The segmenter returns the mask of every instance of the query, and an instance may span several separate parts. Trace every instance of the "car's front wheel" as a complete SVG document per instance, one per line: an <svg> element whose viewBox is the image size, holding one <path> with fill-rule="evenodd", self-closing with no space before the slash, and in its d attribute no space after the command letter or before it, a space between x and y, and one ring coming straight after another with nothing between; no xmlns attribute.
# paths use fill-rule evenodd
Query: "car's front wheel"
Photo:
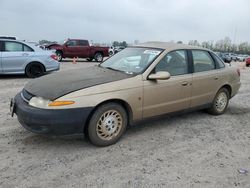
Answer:
<svg viewBox="0 0 250 188"><path fill-rule="evenodd" d="M209 113L213 115L220 115L224 113L225 112L229 102L229 93L228 89L224 88L221 88L217 93L213 101L212 105L208 110Z"/></svg>
<svg viewBox="0 0 250 188"><path fill-rule="evenodd" d="M125 131L127 126L127 114L125 110L121 105L114 103L110 103L99 106L92 116L89 123L87 134L88 132L88 137L92 144L99 146L107 146L116 143Z"/></svg>
<svg viewBox="0 0 250 188"><path fill-rule="evenodd" d="M61 62L63 57L63 55L61 51L56 51L57 59L60 63Z"/></svg>

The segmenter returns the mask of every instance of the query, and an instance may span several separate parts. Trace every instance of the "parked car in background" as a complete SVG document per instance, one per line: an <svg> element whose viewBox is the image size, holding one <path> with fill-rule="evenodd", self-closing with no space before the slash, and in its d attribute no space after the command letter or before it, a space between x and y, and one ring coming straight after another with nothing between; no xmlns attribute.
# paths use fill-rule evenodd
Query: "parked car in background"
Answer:
<svg viewBox="0 0 250 188"><path fill-rule="evenodd" d="M237 61L237 55L232 53L224 53L224 55L230 57L232 61Z"/></svg>
<svg viewBox="0 0 250 188"><path fill-rule="evenodd" d="M114 46L110 46L109 49L109 56L111 56L115 54Z"/></svg>
<svg viewBox="0 0 250 188"><path fill-rule="evenodd" d="M216 53L223 61L227 63L231 63L232 59L233 58L229 55L221 52L216 52Z"/></svg>
<svg viewBox="0 0 250 188"><path fill-rule="evenodd" d="M250 66L250 56L246 58L246 66Z"/></svg>
<svg viewBox="0 0 250 188"><path fill-rule="evenodd" d="M162 43L158 42L141 44L133 47L129 47L114 55L99 65L94 66L82 69L65 71L36 79L26 84L23 90L15 96L11 103L11 112L16 114L20 123L28 130L36 133L45 134L66 134L85 133L92 143L99 146L107 146L113 144L118 141L125 131L128 124L132 124L140 120L165 114L181 111L188 111L196 109L206 109L210 114L217 115L223 114L226 110L230 99L237 94L240 87L240 73L238 68L230 65L225 65L221 59L211 51L206 49L187 45L170 43Z"/></svg>
<svg viewBox="0 0 250 188"><path fill-rule="evenodd" d="M117 46L114 48L114 52L117 53L126 48L123 46Z"/></svg>
<svg viewBox="0 0 250 188"><path fill-rule="evenodd" d="M45 51L31 44L15 40L4 39L0 39L0 74L25 74L29 77L37 77L42 75L46 72L54 71L59 70L60 66L57 60L57 56L53 53L49 51Z"/></svg>
<svg viewBox="0 0 250 188"><path fill-rule="evenodd" d="M240 54L238 54L237 57L237 61L244 62L246 58L244 55Z"/></svg>
<svg viewBox="0 0 250 188"><path fill-rule="evenodd" d="M102 62L104 57L110 56L109 55L109 48L107 47L102 47L90 46L89 42L88 40L76 39L68 39L61 44L51 44L45 47L48 49L52 49L56 50L56 53L58 57L58 61L60 61L64 58L72 58L77 57L82 58L86 58L90 61L92 61L94 59L98 62Z"/></svg>

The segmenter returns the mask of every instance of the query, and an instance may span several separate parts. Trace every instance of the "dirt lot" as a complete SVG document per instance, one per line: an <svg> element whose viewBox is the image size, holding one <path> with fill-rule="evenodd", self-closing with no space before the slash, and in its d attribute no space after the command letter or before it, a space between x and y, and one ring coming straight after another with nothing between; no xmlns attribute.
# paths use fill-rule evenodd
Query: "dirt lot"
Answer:
<svg viewBox="0 0 250 188"><path fill-rule="evenodd" d="M15 117L11 118L9 114L9 99L22 89L24 84L30 80L22 76L8 76L0 77L0 187L101 187L214 187L250 187L250 172L246 174L239 174L238 169L242 168L250 171L250 68L246 68L242 71L242 86L238 95L231 100L228 110L223 116L212 116L200 111L145 123L129 128L123 138L115 145L103 148L94 147L81 136L55 137L42 136L31 133L22 128ZM93 63L80 62L74 65L68 62L62 62L61 71L72 68L92 66Z"/></svg>

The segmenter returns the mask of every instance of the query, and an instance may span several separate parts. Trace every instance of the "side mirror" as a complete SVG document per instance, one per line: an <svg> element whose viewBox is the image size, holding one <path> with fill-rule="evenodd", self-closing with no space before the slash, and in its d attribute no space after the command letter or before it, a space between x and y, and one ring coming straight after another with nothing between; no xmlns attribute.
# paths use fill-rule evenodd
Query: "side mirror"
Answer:
<svg viewBox="0 0 250 188"><path fill-rule="evenodd" d="M148 79L153 80L166 80L170 78L171 76L169 72L164 71L160 71L158 72L154 74L154 73L149 75L148 78Z"/></svg>

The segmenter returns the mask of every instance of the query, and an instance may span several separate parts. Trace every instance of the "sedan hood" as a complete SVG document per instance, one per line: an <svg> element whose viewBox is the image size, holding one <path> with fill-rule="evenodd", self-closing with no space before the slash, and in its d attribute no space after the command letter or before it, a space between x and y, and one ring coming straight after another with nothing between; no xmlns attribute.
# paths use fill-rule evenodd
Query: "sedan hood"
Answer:
<svg viewBox="0 0 250 188"><path fill-rule="evenodd" d="M132 77L134 75L129 75L124 73L108 69L96 66L92 66L87 68L81 69L75 69L52 74L35 79L27 83L24 88L26 91L35 96L41 97L45 99L54 100L69 93L86 88L93 86L124 79Z"/></svg>

